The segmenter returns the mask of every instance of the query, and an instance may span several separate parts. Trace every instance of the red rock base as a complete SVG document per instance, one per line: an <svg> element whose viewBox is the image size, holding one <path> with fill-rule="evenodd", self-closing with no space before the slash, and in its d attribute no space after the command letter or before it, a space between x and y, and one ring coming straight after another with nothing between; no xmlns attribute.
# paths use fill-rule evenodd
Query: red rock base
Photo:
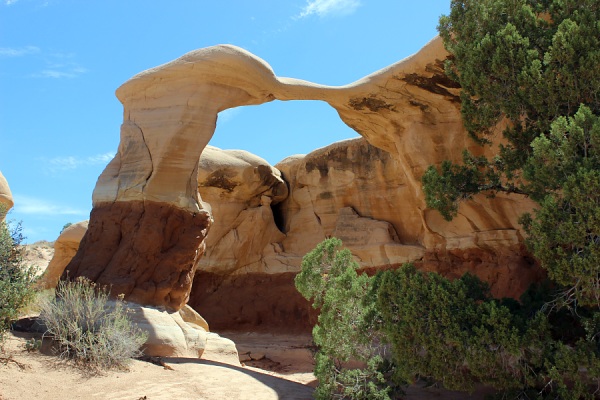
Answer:
<svg viewBox="0 0 600 400"><path fill-rule="evenodd" d="M177 310L187 303L198 259L204 251L204 239L211 221L206 214L197 214L168 205L146 201L106 203L93 208L90 218L89 227L80 245L78 252L66 268L62 278L74 279L80 276L84 276L101 285L110 286L112 295L124 294L126 299L143 305L164 306L170 310Z"/></svg>
<svg viewBox="0 0 600 400"><path fill-rule="evenodd" d="M212 330L247 331L290 333L309 333L317 320L318 314L296 290L294 284L295 273L275 274L251 274L227 276L197 271L190 299L188 303L206 319ZM501 250L489 251L478 248L467 250L456 250L441 252L428 252L423 259L415 262L415 266L421 270L436 272L451 279L457 278L468 272L489 283L492 295L497 298L510 297L517 299L532 283L541 281L545 276L544 271L534 262L521 245ZM370 276L380 270L399 268L399 264L366 269Z"/></svg>
<svg viewBox="0 0 600 400"><path fill-rule="evenodd" d="M317 313L295 288L294 283L295 273L271 274L247 274L226 277L222 275L197 271L190 299L189 305L201 314L207 321L212 331L221 331L225 330L279 333L306 333L311 331L312 327L316 322Z"/></svg>
<svg viewBox="0 0 600 400"><path fill-rule="evenodd" d="M466 249L458 249L441 252L428 251L422 261L415 262L415 266L420 269L426 271L436 272L450 279L456 279L468 272L476 276L483 281L489 283L491 295L497 298L510 297L518 300L531 284L542 281L546 277L546 273L533 259L521 244L509 247L491 250L485 250L480 248Z"/></svg>

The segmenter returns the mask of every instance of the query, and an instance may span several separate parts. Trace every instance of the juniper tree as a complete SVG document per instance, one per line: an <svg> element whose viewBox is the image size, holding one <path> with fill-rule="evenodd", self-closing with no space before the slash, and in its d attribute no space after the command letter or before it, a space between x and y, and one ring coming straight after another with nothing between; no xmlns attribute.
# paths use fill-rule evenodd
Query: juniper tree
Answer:
<svg viewBox="0 0 600 400"><path fill-rule="evenodd" d="M599 204L598 119L600 107L600 3L595 0L467 0L451 2L451 14L440 19L439 31L451 56L446 65L447 74L461 84L462 115L465 127L473 139L483 146L490 144L490 135L502 119L508 122L503 134L505 141L495 158L476 157L465 151L462 164L443 162L439 170L431 165L422 178L428 206L437 209L448 221L457 214L459 202L477 193L516 192L526 194L539 204L539 210L521 220L529 236L529 248L554 281L564 286L563 297L567 304L591 305L597 308L600 303L600 243Z"/></svg>

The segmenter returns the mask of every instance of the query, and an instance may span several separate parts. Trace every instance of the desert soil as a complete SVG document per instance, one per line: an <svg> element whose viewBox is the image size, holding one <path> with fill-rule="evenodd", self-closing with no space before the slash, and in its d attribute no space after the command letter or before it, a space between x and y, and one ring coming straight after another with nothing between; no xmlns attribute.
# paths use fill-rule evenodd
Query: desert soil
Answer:
<svg viewBox="0 0 600 400"><path fill-rule="evenodd" d="M59 361L55 356L25 351L25 342L37 334L16 332L9 334L4 351L0 356L0 382L0 400L15 400L42 399L46 400L95 399L126 399L131 400L182 399L311 399L313 390L308 384L315 381L312 371L312 359L305 343L310 343L310 337L304 336L296 339L285 337L280 340L273 353L277 361L267 358L260 344L262 340L271 340L263 335L239 335L248 341L249 346L243 347L247 353L242 366L223 363L219 359L163 358L164 366L145 361L133 360L128 371L111 371L95 375L86 373L67 363ZM26 246L25 263L39 267L39 273L43 272L52 258L54 250L50 242L39 242ZM283 362L278 357L290 339L293 343L289 346L305 346L304 350L290 348L290 357ZM299 367L292 367L297 357Z"/></svg>
<svg viewBox="0 0 600 400"><path fill-rule="evenodd" d="M294 381L295 370L288 368L280 373L249 366L237 366L207 359L177 358L162 358L164 366L145 361L133 360L129 371L111 371L96 375L87 374L65 362L58 361L56 357L35 352L28 353L24 349L25 341L33 335L17 333L9 336L5 349L12 359L0 365L0 400L42 399L52 400L77 399L151 400L160 399L311 399L313 389L305 384ZM297 381L315 380L302 371ZM257 361L257 365L269 365L270 360L264 359ZM280 368L277 364L273 364L274 369Z"/></svg>
<svg viewBox="0 0 600 400"><path fill-rule="evenodd" d="M146 361L134 360L127 371L110 371L95 375L84 372L65 362L61 362L54 356L25 351L25 342L35 334L19 333L10 334L2 357L10 356L10 361L0 362L0 400L31 400L109 399L122 400L195 399L242 400L311 399L316 381L312 371L313 366L309 335L278 335L223 332L222 336L228 337L235 341L242 361L241 367L210 359L176 358L161 358L162 365ZM405 400L482 400L489 390L479 390L472 394L443 390L436 387L416 386L407 388Z"/></svg>
<svg viewBox="0 0 600 400"><path fill-rule="evenodd" d="M240 356L241 366L224 363L217 355L209 355L204 359L182 358L162 358L162 366L147 361L133 360L128 371L111 371L93 375L84 372L68 363L59 361L55 356L25 351L25 342L38 334L16 332L9 334L4 353L0 352L0 400L31 400L112 399L116 400L201 399L236 400L251 399L255 400L284 399L311 399L316 380L313 371L312 339L310 335L276 335L252 332L217 332L222 336L232 339L236 344ZM464 399L479 400L484 398L485 389L471 395L461 392L452 392L433 387L427 388L414 386L407 389L405 400L457 400ZM53 255L52 243L39 242L27 246L26 263L40 267L40 273L45 269Z"/></svg>

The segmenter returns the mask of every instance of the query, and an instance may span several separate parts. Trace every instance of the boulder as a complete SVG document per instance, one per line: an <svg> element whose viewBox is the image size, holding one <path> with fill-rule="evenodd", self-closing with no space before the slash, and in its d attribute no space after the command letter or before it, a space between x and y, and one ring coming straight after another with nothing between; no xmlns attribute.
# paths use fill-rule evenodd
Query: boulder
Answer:
<svg viewBox="0 0 600 400"><path fill-rule="evenodd" d="M129 311L128 315L133 324L149 335L148 338L142 347L144 354L148 356L167 357L185 357L200 358L202 355L206 346L206 331L196 326L186 323L179 312L169 312L160 308L138 305L134 303L128 303Z"/></svg>
<svg viewBox="0 0 600 400"><path fill-rule="evenodd" d="M3 221L7 213L14 205L12 194L9 187L8 183L0 171L0 221Z"/></svg>
<svg viewBox="0 0 600 400"><path fill-rule="evenodd" d="M203 354L203 358L218 362L237 366L241 366L238 352L236 344L231 340L215 333L209 332L206 336L206 346Z"/></svg>
<svg viewBox="0 0 600 400"><path fill-rule="evenodd" d="M54 254L40 280L38 286L43 289L50 289L55 288L66 267L78 250L80 243L88 228L88 221L86 220L71 225L64 229L54 243Z"/></svg>
<svg viewBox="0 0 600 400"><path fill-rule="evenodd" d="M174 357L207 358L234 365L239 366L239 358L235 344L230 340L222 337L215 333L208 332L208 326L202 317L189 307L184 307L177 312L169 312L162 308L143 306L133 303L127 303L129 311L128 315L135 326L148 333L148 338L142 347L145 356L160 357Z"/></svg>
<svg viewBox="0 0 600 400"><path fill-rule="evenodd" d="M237 349L232 341L215 333L208 332L208 325L200 315L187 306L175 312L170 312L162 308L143 306L133 303L128 303L129 315L134 325L149 334L148 338L142 347L144 355L152 357L178 357L205 358L239 366L239 358Z"/></svg>
<svg viewBox="0 0 600 400"><path fill-rule="evenodd" d="M272 208L288 197L288 188L281 176L280 171L270 165L263 159L246 151L236 150L223 150L207 145L200 158L198 177L198 189L202 198L210 204L214 223L206 240L206 251L199 263L199 269L205 272L227 274L241 271L260 271L274 266L265 259L273 243L281 243L286 236L277 228Z"/></svg>

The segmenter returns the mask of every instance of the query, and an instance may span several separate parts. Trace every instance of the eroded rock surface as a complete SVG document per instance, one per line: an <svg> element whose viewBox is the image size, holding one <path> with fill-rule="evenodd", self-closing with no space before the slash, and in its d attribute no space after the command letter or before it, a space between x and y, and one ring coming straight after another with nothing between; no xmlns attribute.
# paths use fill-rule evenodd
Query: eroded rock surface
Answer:
<svg viewBox="0 0 600 400"><path fill-rule="evenodd" d="M55 288L66 267L75 255L79 247L80 243L88 228L88 221L86 220L71 225L62 231L54 243L54 253L37 286L44 289Z"/></svg>
<svg viewBox="0 0 600 400"><path fill-rule="evenodd" d="M200 270L205 272L230 273L241 270L246 271L263 271L273 263L264 259L274 252L271 244L283 242L285 236L276 226L272 208L288 197L288 188L279 171L271 166L263 159L246 151L236 150L222 150L208 145L203 152L200 159L198 179L198 189L203 199L211 205L212 215L217 218L218 223L214 223L206 240L206 251L200 262Z"/></svg>
<svg viewBox="0 0 600 400"><path fill-rule="evenodd" d="M131 301L178 310L187 302L194 277L197 283L190 304L197 306L210 323L229 320L233 324L265 324L309 317L305 303L297 302L291 282L303 255L323 239L334 234L344 237L365 268L394 265L410 260L451 275L464 268L490 278L494 294L515 294L528 284L530 264L524 257L517 217L533 205L519 196L478 197L462 205L457 219L446 223L437 212L426 209L420 179L427 166L446 160L459 161L463 147L482 154L469 140L461 120L458 95L460 88L443 74L443 63L447 55L438 37L413 56L351 84L339 87L323 86L295 79L276 77L266 62L235 46L216 46L191 52L174 61L136 75L116 91L125 109L118 152L100 177L94 192L90 225L76 256L68 267L72 277L83 275L111 287ZM367 139L334 144L304 157L293 157L271 167L245 152L224 152L208 149L203 162L198 159L214 132L218 113L228 108L277 100L324 100L336 109L342 120ZM208 207L198 195L198 183L204 199L213 203L214 229L205 241L212 220ZM288 197L278 170L289 184ZM205 260L200 257L209 243ZM201 273L194 274L201 261Z"/></svg>
<svg viewBox="0 0 600 400"><path fill-rule="evenodd" d="M230 364L239 365L239 359L235 345L231 340L222 337L217 334L208 332L208 326L202 317L186 305L176 312L169 312L161 308L143 306L133 303L128 303L129 310L128 315L134 325L149 335L142 348L145 355L155 357L187 357L196 358L217 357Z"/></svg>
<svg viewBox="0 0 600 400"><path fill-rule="evenodd" d="M0 171L0 221L4 220L7 212L12 208L14 204L12 194L9 187L8 183Z"/></svg>
<svg viewBox="0 0 600 400"><path fill-rule="evenodd" d="M409 184L408 174L396 156L371 145L363 138L335 143L304 156L289 157L275 166L290 187L288 197L269 208L259 204L256 194L245 196L249 192L240 181L232 191L210 187L206 180L200 179L199 190L204 200L217 206L213 208L214 225L221 233L214 237L209 236L210 244L197 273L189 304L199 310L215 329L306 331L316 320L315 312L295 290L293 280L300 267L302 257L324 239L333 236L340 238L366 270L395 267L409 261L414 262L422 269L439 272L453 279L469 271L490 283L493 295L519 297L531 282L541 279L541 272L533 263L524 249L517 219L520 212L530 205L517 198L499 196L495 199L480 198L463 208L458 218L450 223L421 209L424 205ZM236 207L233 215L225 215L231 208ZM213 173L208 170L199 175L204 176ZM254 218L257 213L269 218Z"/></svg>
<svg viewBox="0 0 600 400"><path fill-rule="evenodd" d="M144 305L163 306L172 311L177 311L187 303L191 286L198 260L203 250L203 241L210 223L208 213L193 213L170 205L147 201L124 201L95 205L91 213L88 229L75 256L66 268L69 279L84 276L102 285L110 286L113 294L123 294L127 300Z"/></svg>

